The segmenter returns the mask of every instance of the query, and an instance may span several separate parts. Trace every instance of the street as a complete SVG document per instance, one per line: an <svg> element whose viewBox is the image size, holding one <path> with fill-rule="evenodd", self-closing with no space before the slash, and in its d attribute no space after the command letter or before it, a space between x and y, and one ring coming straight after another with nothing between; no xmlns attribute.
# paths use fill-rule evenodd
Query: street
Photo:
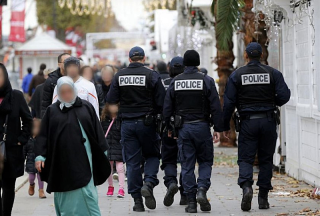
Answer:
<svg viewBox="0 0 320 216"><path fill-rule="evenodd" d="M236 148L215 148L215 164L212 175L212 185L208 193L212 208L210 215L257 215L261 216L266 215L320 215L320 200L313 200L308 197L309 193L313 188L305 183L296 181L286 175L274 174L273 182L274 190L270 192L270 196L269 200L271 208L268 210L258 210L257 195L258 191L255 185L252 209L250 212L242 212L240 208L241 196L241 191L237 184L238 167L235 163L236 159ZM165 207L162 202L166 191L163 181L163 171L159 172L160 185L155 188L155 196L157 200L157 210L148 210L144 213L134 213L132 210L133 202L127 193L124 199L106 196L107 188L107 183L98 187L99 195L99 203L102 216L127 215L193 215L184 213L184 206L179 206L179 194L176 195L174 203L172 207ZM53 194L47 196L47 199L39 200L37 192L32 198L28 194L28 184L25 184L17 193L12 215L17 216L55 216ZM198 206L198 215L205 214L200 211ZM115 191L117 191L118 187L117 182L115 184ZM286 192L291 193L285 196ZM255 174L255 182L257 177Z"/></svg>

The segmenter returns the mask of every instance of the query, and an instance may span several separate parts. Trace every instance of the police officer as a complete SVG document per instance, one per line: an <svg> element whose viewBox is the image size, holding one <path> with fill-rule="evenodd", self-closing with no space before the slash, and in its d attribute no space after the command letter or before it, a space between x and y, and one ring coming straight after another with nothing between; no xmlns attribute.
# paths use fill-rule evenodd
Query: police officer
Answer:
<svg viewBox="0 0 320 216"><path fill-rule="evenodd" d="M268 197L268 193L272 188L271 182L273 163L273 156L276 144L277 136L276 128L279 117L276 106L281 106L288 102L290 98L290 91L287 86L281 73L273 68L260 63L262 52L260 44L253 42L247 46L245 56L249 62L246 66L240 68L232 73L227 84L224 96L224 122L226 129L224 136L229 138L230 130L229 123L233 112L236 107L240 115L241 122L238 145L238 154L239 176L238 183L243 190L243 196L241 204L241 209L248 212L251 208L251 204L253 193L252 187L253 181L253 165L256 153L258 154L258 158L260 170L258 178L259 193L258 197L259 209L269 209Z"/></svg>
<svg viewBox="0 0 320 216"><path fill-rule="evenodd" d="M157 64L157 70L159 73L163 84L165 88L165 90L167 90L172 79L170 76L168 71L167 70L167 64L165 62L161 61L160 60Z"/></svg>
<svg viewBox="0 0 320 216"><path fill-rule="evenodd" d="M220 134L217 132L222 132L221 119L221 109L218 94L213 79L200 72L197 67L200 65L200 55L194 50L188 50L184 55L184 60L183 62L186 67L183 73L175 77L171 83L166 94L164 108L163 112L166 124L169 128L170 117L175 115L176 126L178 129L178 145L182 171L182 184L188 199L188 205L185 210L190 213L197 213L197 201L202 211L211 211L211 206L207 199L206 193L211 184L210 180L211 176L213 161L213 146L212 137L210 129L210 123L214 123L214 141L219 140ZM197 181L194 173L196 161L199 163L199 176Z"/></svg>
<svg viewBox="0 0 320 216"><path fill-rule="evenodd" d="M161 113L165 94L165 91L158 73L144 66L145 58L145 54L143 49L139 47L133 47L129 53L129 57L130 65L126 68L119 71L115 76L112 82L107 98L107 102L111 104L120 103L119 116L122 120L121 137L124 154L124 160L127 164L128 192L133 197L135 204L132 211L140 212L145 211L142 196L145 198L145 205L150 209L156 209L156 201L153 194L153 188L160 183L156 176L159 170L160 148L160 138L156 131L155 120L155 116ZM140 163L143 156L145 158L144 179L144 185L142 175L140 169Z"/></svg>
<svg viewBox="0 0 320 216"><path fill-rule="evenodd" d="M164 198L163 202L165 206L171 206L174 201L174 195L180 190L181 199L180 200L180 205L187 205L187 199L184 193L183 186L178 187L177 174L178 149L177 140L172 137L168 137L167 129L165 130L162 137L162 145L161 150L162 162L161 169L164 170L165 175L164 178L164 183L167 188L167 192ZM168 81L169 85L174 77L184 72L183 58L178 56L172 59L170 63L169 70L170 78L166 80ZM181 173L180 175L180 184L182 184Z"/></svg>

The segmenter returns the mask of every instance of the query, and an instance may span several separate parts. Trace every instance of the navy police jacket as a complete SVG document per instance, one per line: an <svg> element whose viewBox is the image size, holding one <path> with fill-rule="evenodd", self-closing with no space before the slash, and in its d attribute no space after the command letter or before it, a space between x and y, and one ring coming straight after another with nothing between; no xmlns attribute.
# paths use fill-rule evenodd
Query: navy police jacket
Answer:
<svg viewBox="0 0 320 216"><path fill-rule="evenodd" d="M290 90L284 80L282 73L275 69L269 66L263 65L258 60L252 60L245 66L238 69L231 74L227 83L224 95L224 102L223 115L225 130L230 130L230 119L236 107L240 113L253 113L266 112L275 109L275 106L281 106L288 102L290 98ZM239 98L243 101L254 102L254 106L242 106L239 102ZM251 86L250 91L242 91L241 86ZM272 100L273 106L269 106L271 98ZM251 97L245 97L250 94ZM260 102L258 97L260 93ZM265 104L261 103L265 100ZM265 72L270 71L270 74Z"/></svg>
<svg viewBox="0 0 320 216"><path fill-rule="evenodd" d="M160 76L157 72L150 69L146 67L141 63L133 62L126 68L119 71L115 76L113 80L109 91L106 98L107 103L112 104L120 103L119 116L120 118L125 119L142 118L146 115L150 114L154 115L162 112L163 103L165 95L165 90L162 83Z"/></svg>
<svg viewBox="0 0 320 216"><path fill-rule="evenodd" d="M217 133L223 131L222 120L222 114L220 102L218 94L216 89L214 80L210 77L206 75L203 75L203 86L202 91L203 89L203 95L208 103L208 112L210 120L214 125L214 129ZM166 94L163 110L163 116L165 121L168 127L170 121L170 117L176 114L179 114L179 108L175 107L181 105L176 103L177 97L177 90L180 89L175 89L175 80L179 82L179 76L176 76L171 82ZM193 121L206 118L205 114L197 112L192 113L192 111L186 114L182 112L182 116L184 121ZM187 67L184 72L184 74L194 74L199 72L197 67ZM190 89L190 95L189 100L193 100L192 97L192 89ZM185 103L185 101L180 101L184 104L189 104L194 101L190 101ZM187 83L186 87L188 86L193 87L192 83ZM194 88L199 88L198 83ZM196 105L201 106L201 103ZM182 88L183 86L178 87L177 88ZM200 86L202 88L202 82Z"/></svg>

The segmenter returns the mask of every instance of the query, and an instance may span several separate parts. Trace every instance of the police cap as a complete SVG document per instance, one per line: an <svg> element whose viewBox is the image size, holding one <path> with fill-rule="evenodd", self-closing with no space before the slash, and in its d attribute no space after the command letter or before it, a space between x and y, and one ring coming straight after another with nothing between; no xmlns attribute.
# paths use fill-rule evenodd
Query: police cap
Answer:
<svg viewBox="0 0 320 216"><path fill-rule="evenodd" d="M136 46L132 48L129 53L129 58L136 57L134 56L139 56L143 57L145 56L145 52L144 51L141 47Z"/></svg>
<svg viewBox="0 0 320 216"><path fill-rule="evenodd" d="M179 56L175 57L171 60L170 65L170 67L179 67L184 66L183 62L183 58Z"/></svg>
<svg viewBox="0 0 320 216"><path fill-rule="evenodd" d="M260 44L256 42L252 42L246 47L246 51L248 55L248 56L253 57L257 57L261 56L262 52L262 48Z"/></svg>

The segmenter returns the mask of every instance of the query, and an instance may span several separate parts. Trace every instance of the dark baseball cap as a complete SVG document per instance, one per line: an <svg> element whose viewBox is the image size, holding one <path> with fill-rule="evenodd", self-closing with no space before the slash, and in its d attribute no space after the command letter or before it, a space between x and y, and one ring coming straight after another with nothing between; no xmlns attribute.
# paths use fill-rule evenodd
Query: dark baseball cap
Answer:
<svg viewBox="0 0 320 216"><path fill-rule="evenodd" d="M260 44L256 42L252 42L246 47L246 51L249 56L253 57L257 57L261 56L262 52L262 48Z"/></svg>
<svg viewBox="0 0 320 216"><path fill-rule="evenodd" d="M179 56L176 57L175 57L171 60L170 65L171 67L178 66L184 66L183 62L183 58Z"/></svg>
<svg viewBox="0 0 320 216"><path fill-rule="evenodd" d="M144 50L140 47L136 46L132 48L129 53L129 58L135 57L136 56L140 56L144 57L145 55Z"/></svg>

